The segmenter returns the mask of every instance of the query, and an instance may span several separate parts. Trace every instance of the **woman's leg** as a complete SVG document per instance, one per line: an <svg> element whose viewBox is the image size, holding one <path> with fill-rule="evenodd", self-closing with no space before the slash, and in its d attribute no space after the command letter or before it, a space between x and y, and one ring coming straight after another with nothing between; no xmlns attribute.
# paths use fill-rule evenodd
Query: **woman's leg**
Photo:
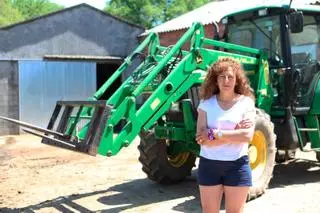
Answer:
<svg viewBox="0 0 320 213"><path fill-rule="evenodd" d="M248 193L249 187L245 186L224 186L225 201L225 205L226 213L242 213L244 209L244 207Z"/></svg>
<svg viewBox="0 0 320 213"><path fill-rule="evenodd" d="M220 209L220 205L222 197L223 191L223 186L221 185L209 186L199 185L201 202L203 213L219 213Z"/></svg>

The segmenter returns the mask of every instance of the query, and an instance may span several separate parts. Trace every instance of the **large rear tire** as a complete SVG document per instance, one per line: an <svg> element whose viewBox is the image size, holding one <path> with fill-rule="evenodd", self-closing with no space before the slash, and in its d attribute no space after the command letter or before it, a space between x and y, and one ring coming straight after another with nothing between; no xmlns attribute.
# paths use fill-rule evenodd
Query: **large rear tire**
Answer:
<svg viewBox="0 0 320 213"><path fill-rule="evenodd" d="M248 195L248 200L251 200L263 194L268 186L272 176L275 163L276 145L276 136L274 133L274 126L270 119L269 115L257 108L257 112L255 120L255 130L253 138L249 145L249 154L250 164L252 172L253 183L252 187L250 187Z"/></svg>
<svg viewBox="0 0 320 213"><path fill-rule="evenodd" d="M196 156L192 153L187 152L178 154L173 156L169 156L167 152L167 145L168 141L161 139L156 139L153 131L149 131L145 132L140 132L140 143L138 147L140 154L139 160L143 166L142 170L147 174L148 178L159 183L164 184L168 184L175 183L182 180L191 175L191 171L195 164Z"/></svg>
<svg viewBox="0 0 320 213"><path fill-rule="evenodd" d="M283 163L287 161L295 158L295 156L296 150L277 150L275 159L276 163Z"/></svg>

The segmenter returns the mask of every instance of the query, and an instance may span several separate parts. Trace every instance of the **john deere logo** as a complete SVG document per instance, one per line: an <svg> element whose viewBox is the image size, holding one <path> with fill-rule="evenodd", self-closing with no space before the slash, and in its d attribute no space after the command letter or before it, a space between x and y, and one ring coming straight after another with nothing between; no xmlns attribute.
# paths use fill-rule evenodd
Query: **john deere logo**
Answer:
<svg viewBox="0 0 320 213"><path fill-rule="evenodd" d="M231 58L242 64L256 64L256 60L255 58L245 57L238 58L238 57L223 56L219 56L218 59L219 60L225 58Z"/></svg>

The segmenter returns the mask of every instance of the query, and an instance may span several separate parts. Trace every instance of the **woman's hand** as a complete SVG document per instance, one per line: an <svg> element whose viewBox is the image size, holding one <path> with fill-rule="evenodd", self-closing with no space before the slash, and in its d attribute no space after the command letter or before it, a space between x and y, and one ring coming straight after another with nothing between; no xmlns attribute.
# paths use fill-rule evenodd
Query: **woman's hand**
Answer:
<svg viewBox="0 0 320 213"><path fill-rule="evenodd" d="M208 131L201 131L200 133L196 135L196 140L199 145L203 145L212 147L221 145L224 143L220 140L216 139L210 140L208 137Z"/></svg>
<svg viewBox="0 0 320 213"><path fill-rule="evenodd" d="M220 145L223 143L221 142L223 141L214 139L215 140L209 140L208 135L206 112L200 109L199 108L198 113L197 127L196 142L200 145L211 146L215 146Z"/></svg>
<svg viewBox="0 0 320 213"><path fill-rule="evenodd" d="M207 131L202 131L196 135L196 140L199 145L206 145L204 144L209 142L207 141L211 142L210 141L208 137L208 135Z"/></svg>
<svg viewBox="0 0 320 213"><path fill-rule="evenodd" d="M248 129L252 127L254 123L253 124L252 120L248 119L244 119L242 120L236 125L235 129Z"/></svg>

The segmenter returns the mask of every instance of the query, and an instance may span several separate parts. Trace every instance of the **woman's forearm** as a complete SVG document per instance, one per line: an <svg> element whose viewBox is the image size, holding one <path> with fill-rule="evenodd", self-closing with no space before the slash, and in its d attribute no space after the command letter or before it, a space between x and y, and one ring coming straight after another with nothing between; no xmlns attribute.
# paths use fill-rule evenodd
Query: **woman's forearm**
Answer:
<svg viewBox="0 0 320 213"><path fill-rule="evenodd" d="M249 142L252 138L254 130L253 128L247 128L249 129L244 129L226 130L215 130L215 138L222 141L229 142Z"/></svg>
<svg viewBox="0 0 320 213"><path fill-rule="evenodd" d="M223 139L216 139L210 140L208 139L206 140L201 144L209 147L213 147L223 145L227 143L229 141L227 141Z"/></svg>

